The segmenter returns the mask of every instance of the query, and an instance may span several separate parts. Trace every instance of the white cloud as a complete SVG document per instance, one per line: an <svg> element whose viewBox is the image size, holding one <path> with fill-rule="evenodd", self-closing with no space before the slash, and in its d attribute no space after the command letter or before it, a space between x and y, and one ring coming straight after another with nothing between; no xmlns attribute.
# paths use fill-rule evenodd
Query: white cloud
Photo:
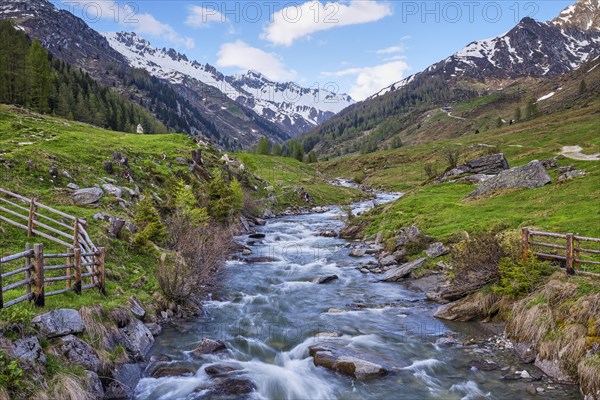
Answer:
<svg viewBox="0 0 600 400"><path fill-rule="evenodd" d="M216 63L218 67L229 67L240 68L242 71L253 70L260 72L269 78L278 81L282 81L293 80L297 74L295 70L287 70L285 66L278 55L266 52L258 48L252 47L241 40L236 41L223 44L218 53L218 59Z"/></svg>
<svg viewBox="0 0 600 400"><path fill-rule="evenodd" d="M152 15L148 13L140 13L136 3L130 3L124 4L111 0L81 0L73 1L61 0L68 10L72 12L77 16L82 18L86 23L91 24L100 20L111 20L117 23L124 29L135 32L142 35L146 34L152 36L165 40L177 46L184 46L188 48L193 48L195 44L193 38L181 36L170 25L160 22Z"/></svg>
<svg viewBox="0 0 600 400"><path fill-rule="evenodd" d="M227 22L227 18L215 8L204 7L200 6L193 6L189 8L189 13L185 21L185 23L189 26L196 28L208 27L212 23L223 23Z"/></svg>
<svg viewBox="0 0 600 400"><path fill-rule="evenodd" d="M410 68L406 62L398 60L371 67L354 68L333 72L326 72L321 75L328 77L335 77L356 76L355 82L348 93L356 100L363 100L384 88L402 79L406 73Z"/></svg>
<svg viewBox="0 0 600 400"><path fill-rule="evenodd" d="M290 46L295 40L305 37L309 37L312 33L332 29L337 27L374 22L392 14L392 6L387 2L382 2L374 0L350 0L346 1L328 2L324 4L319 1L309 1L299 5L289 6L273 13L271 21L264 29L260 37L276 45Z"/></svg>
<svg viewBox="0 0 600 400"><path fill-rule="evenodd" d="M393 46L389 47L382 49L376 51L376 54L381 55L385 55L390 54L399 53L404 51L404 47L402 46Z"/></svg>

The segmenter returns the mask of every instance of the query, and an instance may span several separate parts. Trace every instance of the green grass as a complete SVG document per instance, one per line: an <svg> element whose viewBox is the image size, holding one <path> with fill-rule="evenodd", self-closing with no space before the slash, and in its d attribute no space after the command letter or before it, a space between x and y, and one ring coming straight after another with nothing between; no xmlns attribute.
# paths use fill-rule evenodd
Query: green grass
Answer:
<svg viewBox="0 0 600 400"><path fill-rule="evenodd" d="M359 190L331 185L331 177L317 170L313 165L300 162L292 158L259 155L253 154L235 154L251 171L266 180L267 184L271 186L278 202L277 209L284 209L290 206L302 204L297 193L293 189L304 188L314 201L310 204L317 205L347 204L366 198L365 194Z"/></svg>

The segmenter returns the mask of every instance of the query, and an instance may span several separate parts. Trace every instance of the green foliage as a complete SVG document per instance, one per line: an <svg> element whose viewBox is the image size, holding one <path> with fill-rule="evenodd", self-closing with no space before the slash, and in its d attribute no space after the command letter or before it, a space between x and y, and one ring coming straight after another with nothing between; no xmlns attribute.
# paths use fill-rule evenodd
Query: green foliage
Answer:
<svg viewBox="0 0 600 400"><path fill-rule="evenodd" d="M158 212L154 205L153 197L147 196L144 199L137 203L134 213L134 222L139 229L133 238L133 242L136 247L141 248L145 247L152 242L160 246L164 243L167 238L167 232L166 227L162 221Z"/></svg>
<svg viewBox="0 0 600 400"><path fill-rule="evenodd" d="M501 128L503 125L504 124L502 118L498 117L496 121L496 126L497 128Z"/></svg>
<svg viewBox="0 0 600 400"><path fill-rule="evenodd" d="M18 359L12 359L5 354L1 349L0 352L0 386L10 392L15 392L24 389L25 385L23 378L24 373L19 364Z"/></svg>
<svg viewBox="0 0 600 400"><path fill-rule="evenodd" d="M578 91L580 95L584 94L587 90L587 85L584 79L583 78L580 82L579 86Z"/></svg>
<svg viewBox="0 0 600 400"><path fill-rule="evenodd" d="M358 184L362 184L366 178L366 176L364 172L360 171L356 173L353 178L354 182Z"/></svg>
<svg viewBox="0 0 600 400"><path fill-rule="evenodd" d="M314 163L318 162L317 156L315 152L314 151L310 151L307 156L307 162L310 163Z"/></svg>
<svg viewBox="0 0 600 400"><path fill-rule="evenodd" d="M0 310L0 320L9 323L17 323L22 324L26 326L30 323L31 319L36 315L36 310L31 306L27 303L26 303L19 307L12 307L4 308Z"/></svg>
<svg viewBox="0 0 600 400"><path fill-rule="evenodd" d="M282 154L282 149L281 145L276 143L272 147L271 152L273 156L281 156Z"/></svg>
<svg viewBox="0 0 600 400"><path fill-rule="evenodd" d="M499 282L493 288L494 292L512 299L519 299L529 294L540 284L544 277L549 276L554 270L548 262L541 261L532 255L524 261L520 260L517 261L507 256L501 260L498 267L500 275Z"/></svg>
<svg viewBox="0 0 600 400"><path fill-rule="evenodd" d="M515 110L514 116L514 120L517 121L521 120L522 117L521 108L520 106L517 106Z"/></svg>
<svg viewBox="0 0 600 400"><path fill-rule="evenodd" d="M189 222L191 226L196 227L206 226L209 220L207 209L199 206L197 200L190 186L185 184L185 183L181 178L178 182L174 197L174 201L176 209L176 213Z"/></svg>
<svg viewBox="0 0 600 400"><path fill-rule="evenodd" d="M526 105L526 109L525 118L529 119L537 117L539 114L537 104L537 102L533 98L528 101Z"/></svg>
<svg viewBox="0 0 600 400"><path fill-rule="evenodd" d="M269 141L266 137L262 137L259 141L258 145L257 146L256 153L262 155L270 155L271 153L271 145Z"/></svg>
<svg viewBox="0 0 600 400"><path fill-rule="evenodd" d="M9 103L25 106L42 113L50 112L56 115L123 132L135 132L137 124L141 123L147 133L166 133L166 128L150 112L93 80L88 74L79 69L74 68L60 60L52 57L36 39L31 43L23 32L15 30L10 21L0 21L0 102Z"/></svg>
<svg viewBox="0 0 600 400"><path fill-rule="evenodd" d="M480 287L489 283L494 282L499 278L499 262L507 255L497 231L487 231L477 232L473 234L466 240L456 245L452 249L451 256L452 264L455 274L454 283L459 285Z"/></svg>
<svg viewBox="0 0 600 400"><path fill-rule="evenodd" d="M209 214L214 218L220 221L227 221L231 216L240 211L243 205L244 197L241 185L235 178L229 183L225 181L223 174L221 170L215 170L213 173L213 178L209 183L209 194L210 198L209 209Z"/></svg>

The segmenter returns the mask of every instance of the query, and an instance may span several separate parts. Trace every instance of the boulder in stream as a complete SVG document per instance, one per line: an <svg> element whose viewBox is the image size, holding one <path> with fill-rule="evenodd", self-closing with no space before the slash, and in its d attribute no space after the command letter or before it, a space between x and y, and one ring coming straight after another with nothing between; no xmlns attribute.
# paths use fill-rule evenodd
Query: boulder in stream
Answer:
<svg viewBox="0 0 600 400"><path fill-rule="evenodd" d="M378 280L385 282L397 282L405 278L409 275L415 270L422 266L427 260L426 258L420 258L390 269Z"/></svg>
<svg viewBox="0 0 600 400"><path fill-rule="evenodd" d="M196 356L200 357L203 355L217 352L226 349L225 343L219 340L205 339L191 352Z"/></svg>
<svg viewBox="0 0 600 400"><path fill-rule="evenodd" d="M336 275L327 275L329 276L324 276L315 279L315 283L322 284L327 284L339 279L340 278Z"/></svg>
<svg viewBox="0 0 600 400"><path fill-rule="evenodd" d="M388 372L384 367L376 363L362 359L344 350L325 345L314 345L309 348L309 353L314 359L314 364L340 373L361 380L385 376Z"/></svg>

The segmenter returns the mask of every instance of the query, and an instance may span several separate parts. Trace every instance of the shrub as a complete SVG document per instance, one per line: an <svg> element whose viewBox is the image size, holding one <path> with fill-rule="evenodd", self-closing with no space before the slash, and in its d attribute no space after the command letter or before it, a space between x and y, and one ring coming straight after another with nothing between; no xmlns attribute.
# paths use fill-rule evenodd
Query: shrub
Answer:
<svg viewBox="0 0 600 400"><path fill-rule="evenodd" d="M436 177L438 175L437 166L435 163L428 163L424 165L424 171L428 179L432 179Z"/></svg>
<svg viewBox="0 0 600 400"><path fill-rule="evenodd" d="M544 277L548 276L552 273L553 269L548 262L540 261L536 257L530 256L525 261L521 260L517 261L508 257L503 258L499 264L499 280L493 289L494 292L513 299L518 299L527 295L533 291L540 283Z"/></svg>
<svg viewBox="0 0 600 400"><path fill-rule="evenodd" d="M184 181L180 180L178 183L174 198L176 213L181 217L188 220L192 225L197 227L204 226L208 223L209 218L207 210L205 208L199 207L195 196L190 186L186 185Z"/></svg>
<svg viewBox="0 0 600 400"><path fill-rule="evenodd" d="M23 371L19 365L19 361L16 359L12 359L0 351L0 387L4 388L8 392L18 391L24 388Z"/></svg>
<svg viewBox="0 0 600 400"><path fill-rule="evenodd" d="M362 184L366 178L364 172L360 171L361 172L357 172L354 176L353 179L356 184Z"/></svg>
<svg viewBox="0 0 600 400"><path fill-rule="evenodd" d="M443 157L447 162L450 170L451 169L456 168L460 159L462 153L462 149L460 147L456 146L448 146L450 147L445 147L442 152Z"/></svg>
<svg viewBox="0 0 600 400"><path fill-rule="evenodd" d="M453 247L451 255L452 264L455 274L454 281L455 285L477 288L484 286L497 280L500 276L498 265L501 260L507 256L501 240L496 231L489 232L481 232L474 234L467 240Z"/></svg>
<svg viewBox="0 0 600 400"><path fill-rule="evenodd" d="M213 177L209 184L210 201L209 206L209 212L211 216L218 220L225 221L233 215L241 210L244 200L243 190L240 183L235 178L229 183L226 182L221 171L219 170L214 172Z"/></svg>
<svg viewBox="0 0 600 400"><path fill-rule="evenodd" d="M167 240L167 231L165 226L161 219L159 214L155 207L152 198L147 196L137 204L134 211L134 221L138 228L138 232L134 235L133 240L134 245L139 248L145 247L151 242L161 246Z"/></svg>

